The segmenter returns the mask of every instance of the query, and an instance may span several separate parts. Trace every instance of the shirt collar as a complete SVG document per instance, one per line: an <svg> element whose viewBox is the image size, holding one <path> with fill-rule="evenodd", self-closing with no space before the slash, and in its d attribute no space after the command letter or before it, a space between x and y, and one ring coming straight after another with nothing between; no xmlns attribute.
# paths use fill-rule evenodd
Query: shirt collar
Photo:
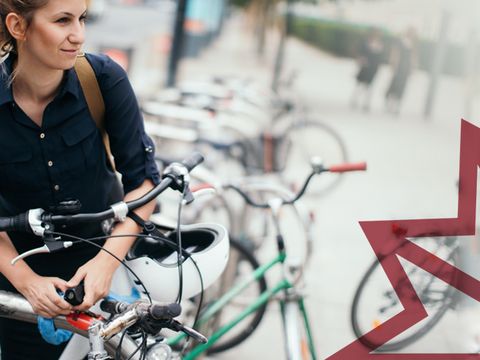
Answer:
<svg viewBox="0 0 480 360"><path fill-rule="evenodd" d="M13 102L13 96L11 86L9 86L9 78L12 71L12 64L13 60L10 54L0 65L0 106L5 105L3 104Z"/></svg>
<svg viewBox="0 0 480 360"><path fill-rule="evenodd" d="M74 68L72 68L65 71L63 84L59 93L60 98L61 97L66 93L70 93L73 95L78 99L79 97L79 93L80 87L78 78Z"/></svg>
<svg viewBox="0 0 480 360"><path fill-rule="evenodd" d="M8 86L9 78L12 72L13 60L10 55L2 62L4 63L0 65L4 68L0 70L0 106L6 103L14 102L11 86ZM59 97L63 97L66 93L70 93L78 99L79 97L79 89L80 85L74 68L72 68L65 71L64 77L59 94Z"/></svg>

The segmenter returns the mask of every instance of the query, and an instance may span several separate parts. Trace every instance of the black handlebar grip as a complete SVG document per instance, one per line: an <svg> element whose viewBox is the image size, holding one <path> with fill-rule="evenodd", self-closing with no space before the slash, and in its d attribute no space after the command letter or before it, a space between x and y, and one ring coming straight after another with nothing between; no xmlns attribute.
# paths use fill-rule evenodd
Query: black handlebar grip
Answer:
<svg viewBox="0 0 480 360"><path fill-rule="evenodd" d="M0 231L8 231L12 230L12 218L10 217L0 217Z"/></svg>
<svg viewBox="0 0 480 360"><path fill-rule="evenodd" d="M180 315L181 312L181 308L180 304L175 303L164 306L158 305L152 305L149 312L153 319L157 320L168 319L174 318Z"/></svg>
<svg viewBox="0 0 480 360"><path fill-rule="evenodd" d="M203 155L198 152L193 152L188 158L183 160L182 163L188 170L189 172L198 165L204 161L204 159Z"/></svg>
<svg viewBox="0 0 480 360"><path fill-rule="evenodd" d="M74 306L80 305L83 301L85 293L84 290L84 285L83 280L80 284L75 287L66 290L65 294L64 295L64 299L69 303Z"/></svg>
<svg viewBox="0 0 480 360"><path fill-rule="evenodd" d="M30 233L34 232L31 230L28 220L28 212L26 212L13 217L13 229L16 231L20 231Z"/></svg>
<svg viewBox="0 0 480 360"><path fill-rule="evenodd" d="M100 305L101 310L102 310L111 314L118 314L123 312L128 308L128 304L120 301L103 299Z"/></svg>
<svg viewBox="0 0 480 360"><path fill-rule="evenodd" d="M32 233L31 229L28 222L28 212L14 216L10 217L0 217L0 231L17 231L21 232Z"/></svg>

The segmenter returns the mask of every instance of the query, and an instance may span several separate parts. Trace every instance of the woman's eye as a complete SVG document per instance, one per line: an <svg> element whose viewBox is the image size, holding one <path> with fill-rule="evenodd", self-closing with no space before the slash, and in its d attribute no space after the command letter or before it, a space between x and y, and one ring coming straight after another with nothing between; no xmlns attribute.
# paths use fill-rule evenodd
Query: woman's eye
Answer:
<svg viewBox="0 0 480 360"><path fill-rule="evenodd" d="M60 23L67 23L69 20L69 18L65 17L63 17L59 19L55 22Z"/></svg>

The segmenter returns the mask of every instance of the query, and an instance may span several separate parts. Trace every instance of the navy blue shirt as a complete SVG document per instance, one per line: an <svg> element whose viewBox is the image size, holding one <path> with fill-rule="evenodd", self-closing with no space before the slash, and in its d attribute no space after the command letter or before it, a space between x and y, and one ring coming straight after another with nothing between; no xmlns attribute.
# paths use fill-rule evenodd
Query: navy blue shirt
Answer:
<svg viewBox="0 0 480 360"><path fill-rule="evenodd" d="M12 68L12 61L9 56L3 65L5 71L0 75L0 215L14 215L32 208L48 209L64 200L79 199L82 205L81 212L101 211L107 208L111 191L117 180L108 162L100 132L91 116L76 73L73 69L66 70L59 92L44 111L41 127L34 123L15 102L8 81ZM154 161L154 147L150 138L145 134L142 117L132 88L123 69L106 55L86 55L94 70L105 102L105 125L109 138L116 168L121 173L124 192L127 193L142 184L147 178L155 183L159 183L159 174ZM42 240L21 234L9 234L19 253L39 245Z"/></svg>

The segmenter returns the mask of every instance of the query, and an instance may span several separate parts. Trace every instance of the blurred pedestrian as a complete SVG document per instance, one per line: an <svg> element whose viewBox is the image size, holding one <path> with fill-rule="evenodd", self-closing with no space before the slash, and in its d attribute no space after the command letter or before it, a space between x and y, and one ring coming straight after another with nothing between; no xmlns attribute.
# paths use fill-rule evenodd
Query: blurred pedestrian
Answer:
<svg viewBox="0 0 480 360"><path fill-rule="evenodd" d="M393 75L390 85L386 93L386 107L387 111L393 114L399 114L401 104L409 77L413 69L416 65L417 59L417 37L416 32L413 28L409 28L393 45L391 53L391 63Z"/></svg>
<svg viewBox="0 0 480 360"><path fill-rule="evenodd" d="M360 49L358 58L359 70L356 77L357 83L351 100L351 104L354 108L360 105L364 111L369 111L372 92L372 84L382 60L384 52L384 44L381 32L378 28L371 28L368 33L367 37Z"/></svg>

